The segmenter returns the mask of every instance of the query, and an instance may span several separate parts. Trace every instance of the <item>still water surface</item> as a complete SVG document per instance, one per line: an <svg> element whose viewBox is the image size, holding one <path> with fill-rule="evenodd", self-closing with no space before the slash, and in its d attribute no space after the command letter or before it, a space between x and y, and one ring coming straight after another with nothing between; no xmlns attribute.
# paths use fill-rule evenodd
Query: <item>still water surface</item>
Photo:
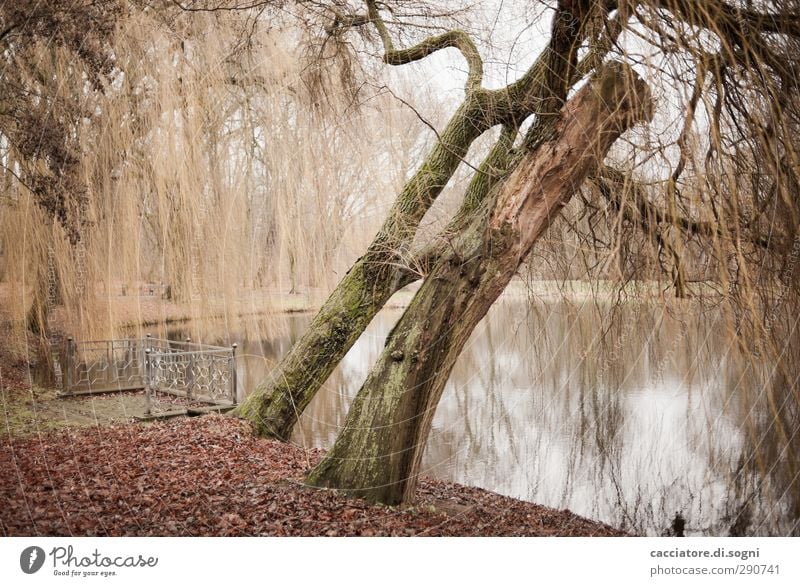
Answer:
<svg viewBox="0 0 800 586"><path fill-rule="evenodd" d="M628 303L614 310L616 318L610 320L611 307L596 303L542 302L514 299L498 302L475 332L455 368L436 413L423 462L424 475L475 486L557 508L567 508L579 514L642 533L657 535L667 532L677 512L686 519L687 534L798 534L798 453L790 449L797 427L787 443L786 426L776 426L772 414L782 398L771 382L770 365L752 365L737 356L713 311L700 317L677 316L653 305ZM389 310L380 313L347 355L303 415L292 440L306 447L330 447L342 425L348 408L401 311ZM169 332L172 337L192 336L209 343L238 343L239 397L251 392L306 328L312 315L295 314L247 321L240 326L198 325Z"/></svg>

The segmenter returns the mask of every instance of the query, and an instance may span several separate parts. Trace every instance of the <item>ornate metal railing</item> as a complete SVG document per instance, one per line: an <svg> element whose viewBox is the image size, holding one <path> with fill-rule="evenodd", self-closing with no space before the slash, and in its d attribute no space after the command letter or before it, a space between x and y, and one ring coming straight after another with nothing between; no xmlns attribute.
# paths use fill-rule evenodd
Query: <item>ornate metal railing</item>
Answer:
<svg viewBox="0 0 800 586"><path fill-rule="evenodd" d="M77 342L68 337L65 345L63 361L62 391L66 394L73 394L141 389L145 387L144 376L144 359L146 343L145 339L124 339L87 341Z"/></svg>
<svg viewBox="0 0 800 586"><path fill-rule="evenodd" d="M229 348L184 342L151 339L152 343L145 351L145 373L146 387L149 397L157 392L165 393L190 400L218 404L225 403L236 404L236 393L235 344Z"/></svg>
<svg viewBox="0 0 800 586"><path fill-rule="evenodd" d="M148 412L153 409L156 395L160 393L184 398L191 402L232 405L237 403L236 345L224 347L148 337L140 338L76 342L69 337L65 345L64 356L65 371L62 380L62 392L67 395L146 389Z"/></svg>

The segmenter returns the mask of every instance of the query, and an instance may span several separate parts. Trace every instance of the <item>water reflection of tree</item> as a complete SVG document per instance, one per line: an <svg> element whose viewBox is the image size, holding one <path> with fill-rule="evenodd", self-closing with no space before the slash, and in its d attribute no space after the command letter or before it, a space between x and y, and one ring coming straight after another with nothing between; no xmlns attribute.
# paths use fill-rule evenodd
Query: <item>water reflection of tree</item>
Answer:
<svg viewBox="0 0 800 586"><path fill-rule="evenodd" d="M713 315L698 318L674 312L659 311L648 305L627 306L602 337L600 325L609 316L596 310L566 304L549 307L547 312L527 312L528 328L511 335L507 332L516 315L492 313L483 334L484 345L472 343L461 364L468 372L455 371L452 395L455 407L449 417L443 410L451 399L450 392L444 399L437 419L449 418L447 434L438 429L428 448L428 460L441 460L454 453L467 453L472 463L450 470L450 478L461 481L486 477L493 489L557 506L565 506L640 531L660 533L679 511L688 518L690 530L721 534L729 532L736 520L715 504L721 500L740 510L746 500L734 471L741 442L741 419L725 417L720 405L730 386L720 374L728 343ZM765 510L759 533L786 533L786 517L783 510L771 520ZM504 455L495 434L502 428L514 450ZM476 373L485 393L470 392L470 373ZM663 401L665 414L659 415L658 403L650 416L642 406L653 401ZM433 446L438 440L461 449L448 451ZM774 483L792 490L791 477ZM797 421L784 423L785 429L798 429ZM548 492L547 486L559 487L560 493ZM784 476L792 476L792 466L786 466ZM766 439L764 432L757 431L751 435ZM752 411L769 414L765 406ZM742 356L728 360L741 365ZM480 464L484 470L480 475L473 469ZM487 358L492 366L480 368Z"/></svg>
<svg viewBox="0 0 800 586"><path fill-rule="evenodd" d="M726 514L734 533L745 532L759 533L770 532L777 526L780 535L800 535L800 439L798 432L800 425L797 391L798 375L786 369L785 364L797 364L798 344L796 333L790 332L784 352L788 359L775 365L743 360L743 365L730 371L724 408L739 424L742 431L742 441L736 466L731 472L732 496L726 504Z"/></svg>

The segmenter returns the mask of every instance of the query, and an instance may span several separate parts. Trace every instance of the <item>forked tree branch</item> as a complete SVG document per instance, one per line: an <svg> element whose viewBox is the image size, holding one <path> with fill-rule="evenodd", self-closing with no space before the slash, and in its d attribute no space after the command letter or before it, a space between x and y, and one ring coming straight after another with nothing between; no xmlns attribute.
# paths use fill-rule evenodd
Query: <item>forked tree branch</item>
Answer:
<svg viewBox="0 0 800 586"><path fill-rule="evenodd" d="M366 0L369 20L375 25L384 47L384 62L391 65L403 65L423 59L437 51L448 48L457 48L468 63L468 75L465 89L469 92L480 88L483 78L483 62L477 47L472 39L465 31L457 29L451 30L439 35L430 37L409 48L403 49L396 49L386 26L378 11L375 0Z"/></svg>

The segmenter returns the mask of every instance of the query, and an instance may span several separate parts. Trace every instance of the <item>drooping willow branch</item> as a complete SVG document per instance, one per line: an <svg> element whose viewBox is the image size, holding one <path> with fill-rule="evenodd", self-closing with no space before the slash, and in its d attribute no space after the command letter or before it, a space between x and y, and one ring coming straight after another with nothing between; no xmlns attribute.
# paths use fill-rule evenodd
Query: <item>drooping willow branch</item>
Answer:
<svg viewBox="0 0 800 586"><path fill-rule="evenodd" d="M631 223L640 227L643 232L652 236L665 252L672 257L674 265L674 279L677 295L681 297L685 296L685 279L682 260L675 248L663 237L662 228L672 227L687 235L711 239L722 239L725 235L717 222L696 220L657 205L648 198L644 187L628 175L619 170L609 166L602 166L598 170L593 180L602 196ZM750 234L748 241L766 250L770 250L770 239L757 234ZM629 193L631 197L624 196Z"/></svg>
<svg viewBox="0 0 800 586"><path fill-rule="evenodd" d="M721 44L720 57L741 67L763 73L766 67L785 81L796 80L796 74L789 63L773 50L773 40L779 36L800 41L800 18L788 12L764 12L732 6L722 0L644 0L639 4L664 11L680 23L708 31L716 36ZM676 43L681 50L704 50L700 47L692 48L696 43L689 43L682 39ZM652 27L653 23L640 19L647 26Z"/></svg>
<svg viewBox="0 0 800 586"><path fill-rule="evenodd" d="M628 209L638 217L645 218L648 231L660 225L668 225L673 226L693 235L718 238L721 234L716 223L694 220L658 206L650 201L645 193L644 188L628 175L617 169L607 166L603 166L598 169L595 179L601 190L601 194L614 204L619 204L621 211ZM623 201L622 193L631 192L633 201Z"/></svg>
<svg viewBox="0 0 800 586"><path fill-rule="evenodd" d="M668 10L685 22L723 33L734 44L745 45L752 41L748 33L765 33L780 34L800 37L800 21L796 13L784 12L763 12L731 5L723 0L648 0L653 5Z"/></svg>
<svg viewBox="0 0 800 586"><path fill-rule="evenodd" d="M672 258L672 274L676 297L683 298L687 296L686 278L681 257L670 242L666 240L660 228L669 212L660 210L648 200L641 187L617 170L605 166L598 169L595 181L600 193L612 206L616 211L633 224L638 226L644 233L652 236L660 248ZM633 202L623 196L629 188L633 195ZM679 219L672 216L673 221Z"/></svg>

